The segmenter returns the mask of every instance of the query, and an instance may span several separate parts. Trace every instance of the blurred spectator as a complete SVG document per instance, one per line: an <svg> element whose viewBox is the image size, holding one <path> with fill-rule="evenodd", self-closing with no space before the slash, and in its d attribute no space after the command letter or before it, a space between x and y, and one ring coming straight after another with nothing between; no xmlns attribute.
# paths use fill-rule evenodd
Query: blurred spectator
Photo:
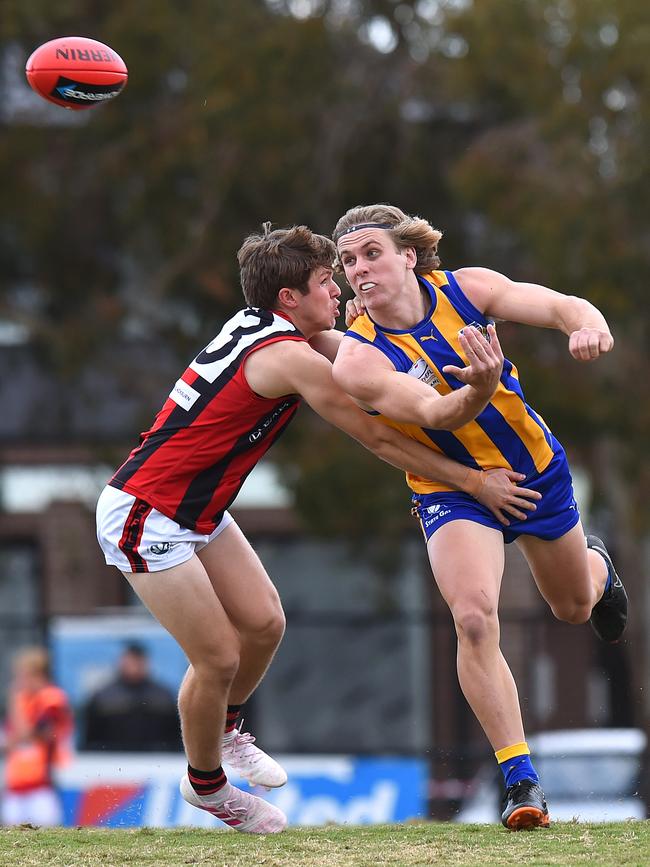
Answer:
<svg viewBox="0 0 650 867"><path fill-rule="evenodd" d="M5 729L5 789L2 801L2 820L5 825L28 823L44 826L61 825L63 818L61 802L52 780L52 773L69 759L73 720L68 700L64 692L51 682L48 652L43 648L35 647L22 650L15 657L13 663L13 677L9 688L7 717Z"/></svg>
<svg viewBox="0 0 650 867"><path fill-rule="evenodd" d="M92 695L86 706L84 714L84 731L80 748L87 750L128 751L170 751L181 750L180 728L175 697L170 690L152 679L147 651L143 645L133 642L125 646L119 661L116 676L105 686Z"/></svg>

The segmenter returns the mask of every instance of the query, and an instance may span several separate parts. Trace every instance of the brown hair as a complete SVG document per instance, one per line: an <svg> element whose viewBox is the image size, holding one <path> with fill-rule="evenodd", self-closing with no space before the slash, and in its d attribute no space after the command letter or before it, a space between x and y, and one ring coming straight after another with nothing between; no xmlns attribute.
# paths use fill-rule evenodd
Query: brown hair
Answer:
<svg viewBox="0 0 650 867"><path fill-rule="evenodd" d="M304 294L308 293L307 283L312 272L318 267L332 268L337 254L333 243L329 238L314 233L305 226L294 226L289 228L271 230L271 222L265 222L262 234L251 234L245 239L237 254L242 290L247 303L253 307L269 308L275 305L279 291L284 287L295 289Z"/></svg>
<svg viewBox="0 0 650 867"><path fill-rule="evenodd" d="M417 256L416 264L414 269L416 273L424 274L437 269L440 264L437 248L443 233L432 227L428 221L420 217L408 215L398 207L386 204L356 206L348 210L338 221L333 233L333 239L335 244L345 232L354 226L368 224L387 224L391 227L387 231L399 250L409 247L415 248ZM337 254L336 265L338 271L343 270Z"/></svg>

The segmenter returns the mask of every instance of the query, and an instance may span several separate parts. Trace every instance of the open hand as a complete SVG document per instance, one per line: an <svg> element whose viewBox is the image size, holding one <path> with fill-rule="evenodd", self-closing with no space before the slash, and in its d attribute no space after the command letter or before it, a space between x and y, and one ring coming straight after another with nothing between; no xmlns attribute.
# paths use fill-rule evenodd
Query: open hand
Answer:
<svg viewBox="0 0 650 867"><path fill-rule="evenodd" d="M530 512L536 509L535 501L541 500L542 496L539 492L530 489L519 487L516 483L521 481L525 478L524 474L501 468L484 471L482 478L483 483L475 498L488 508L504 526L509 526L509 521L505 514L522 521L527 518L526 512Z"/></svg>
<svg viewBox="0 0 650 867"><path fill-rule="evenodd" d="M462 348L468 360L468 366L461 368L451 365L443 366L443 372L453 375L462 382L473 387L481 394L491 397L498 385L502 371L504 358L494 325L490 323L487 327L488 340L475 326L466 326L459 334L459 340Z"/></svg>
<svg viewBox="0 0 650 867"><path fill-rule="evenodd" d="M590 361L594 360L604 353L608 352L613 348L614 342L612 335L607 331L591 327L584 327L580 329L572 332L569 337L569 352L577 361Z"/></svg>

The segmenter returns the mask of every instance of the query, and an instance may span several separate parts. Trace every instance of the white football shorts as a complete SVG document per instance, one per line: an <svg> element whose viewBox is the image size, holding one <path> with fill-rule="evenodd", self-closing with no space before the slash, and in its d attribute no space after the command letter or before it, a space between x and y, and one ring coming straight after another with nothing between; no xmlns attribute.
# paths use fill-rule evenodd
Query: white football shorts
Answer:
<svg viewBox="0 0 650 867"><path fill-rule="evenodd" d="M106 486L99 497L96 510L98 542L105 556L106 563L115 566L123 572L155 572L176 566L186 561L217 537L234 520L226 510L220 523L211 534L206 535L185 528L136 497L111 486Z"/></svg>

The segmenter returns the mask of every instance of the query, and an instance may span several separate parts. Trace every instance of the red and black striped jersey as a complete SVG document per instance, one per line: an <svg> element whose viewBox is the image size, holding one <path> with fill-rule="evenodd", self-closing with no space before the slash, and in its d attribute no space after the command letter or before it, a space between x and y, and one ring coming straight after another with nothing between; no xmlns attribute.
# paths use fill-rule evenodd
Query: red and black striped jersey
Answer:
<svg viewBox="0 0 650 867"><path fill-rule="evenodd" d="M255 350L281 340L306 340L291 321L270 310L247 308L234 315L211 342L192 362L175 385L150 429L141 435L140 442L108 483L143 500L184 527L206 534L214 530L233 501L251 470L285 429L297 410L300 399L296 394L271 399L259 396L249 386L244 375L244 360Z"/></svg>

